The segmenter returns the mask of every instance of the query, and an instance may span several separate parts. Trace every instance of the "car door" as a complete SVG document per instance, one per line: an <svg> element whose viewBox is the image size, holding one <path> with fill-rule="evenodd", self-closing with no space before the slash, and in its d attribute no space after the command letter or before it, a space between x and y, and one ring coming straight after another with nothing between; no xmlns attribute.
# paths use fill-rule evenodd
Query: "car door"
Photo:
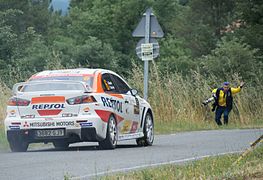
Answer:
<svg viewBox="0 0 263 180"><path fill-rule="evenodd" d="M118 131L122 134L125 133L127 133L128 128L124 128L124 124L125 126L127 124L126 120L128 119L126 110L127 108L127 104L125 103L126 99L119 91L115 82L113 79L112 75L108 73L104 73L102 76L102 87L105 93L103 97L106 105L109 110L109 107L114 114L117 122Z"/></svg>
<svg viewBox="0 0 263 180"><path fill-rule="evenodd" d="M125 129L126 133L134 133L138 131L139 126L140 114L139 101L137 97L132 95L130 91L130 89L131 89L123 79L116 75L112 74L113 79L117 87L118 92L124 97L124 101L125 105L124 104L125 109L126 121L123 129Z"/></svg>

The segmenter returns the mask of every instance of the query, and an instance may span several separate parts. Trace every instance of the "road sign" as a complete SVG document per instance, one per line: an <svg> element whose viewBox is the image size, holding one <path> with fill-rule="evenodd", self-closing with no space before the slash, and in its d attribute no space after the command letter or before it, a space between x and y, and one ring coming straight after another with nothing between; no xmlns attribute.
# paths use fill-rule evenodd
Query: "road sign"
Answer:
<svg viewBox="0 0 263 180"><path fill-rule="evenodd" d="M156 17L151 13L150 20L150 37L160 38L164 36L164 33L161 27L158 22ZM145 32L146 18L145 13L144 15L136 28L133 32L132 35L134 37L145 37Z"/></svg>
<svg viewBox="0 0 263 180"><path fill-rule="evenodd" d="M144 14L140 22L132 34L133 37L144 37L137 45L136 49L136 53L144 62L144 99L147 100L148 96L148 73L149 69L148 65L149 60L153 60L153 58L158 56L159 54L159 47L158 42L155 40L157 43L154 43L150 42L153 37L157 38L162 36L163 38L164 34L156 18L152 12L152 8L148 8Z"/></svg>
<svg viewBox="0 0 263 180"><path fill-rule="evenodd" d="M153 60L153 44L151 43L147 43L145 44L141 44L141 53L142 59L143 61L148 60Z"/></svg>
<svg viewBox="0 0 263 180"><path fill-rule="evenodd" d="M151 60L152 60L158 57L159 55L159 45L156 39L154 38L150 38L149 43L151 43L153 46L153 52L152 59L148 59ZM137 44L136 49L136 53L139 58L143 60L145 60L142 57L142 50L141 45L144 44L145 44L145 38L142 38Z"/></svg>

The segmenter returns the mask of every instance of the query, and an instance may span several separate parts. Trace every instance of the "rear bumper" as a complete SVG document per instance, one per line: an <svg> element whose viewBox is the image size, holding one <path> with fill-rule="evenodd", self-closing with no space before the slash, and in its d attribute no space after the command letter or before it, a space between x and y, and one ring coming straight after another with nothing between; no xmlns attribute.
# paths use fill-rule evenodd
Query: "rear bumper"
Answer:
<svg viewBox="0 0 263 180"><path fill-rule="evenodd" d="M79 129L75 130L69 129L70 130L65 129L65 135L60 137L37 137L36 132L39 129L31 129L7 130L7 137L8 141L24 141L30 143L44 142L45 143L61 140L67 141L68 143L72 143L85 141L92 142L97 142L103 140L103 138L98 135L95 127L86 127Z"/></svg>
<svg viewBox="0 0 263 180"><path fill-rule="evenodd" d="M79 142L85 141L94 142L100 141L106 138L107 123L103 121L97 116L90 115L88 116L80 116L76 118L58 118L49 120L44 118L40 119L29 119L7 118L5 120L5 126L7 137L11 138L12 137L18 137L30 143L37 142L53 142L57 140L66 140L70 143ZM51 130L53 129L64 129L64 136L60 137L50 137L40 138L36 136L36 130Z"/></svg>

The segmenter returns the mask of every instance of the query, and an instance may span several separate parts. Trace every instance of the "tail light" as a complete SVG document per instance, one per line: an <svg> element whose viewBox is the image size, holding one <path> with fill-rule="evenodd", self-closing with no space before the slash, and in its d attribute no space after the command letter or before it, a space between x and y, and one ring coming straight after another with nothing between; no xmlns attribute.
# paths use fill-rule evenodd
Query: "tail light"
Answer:
<svg viewBox="0 0 263 180"><path fill-rule="evenodd" d="M67 98L67 103L70 105L80 104L89 103L97 102L95 98L93 96L83 95L85 96L80 96L68 99Z"/></svg>
<svg viewBox="0 0 263 180"><path fill-rule="evenodd" d="M14 97L13 97L9 99L7 105L10 106L27 106L31 103L29 102L31 101L23 99Z"/></svg>

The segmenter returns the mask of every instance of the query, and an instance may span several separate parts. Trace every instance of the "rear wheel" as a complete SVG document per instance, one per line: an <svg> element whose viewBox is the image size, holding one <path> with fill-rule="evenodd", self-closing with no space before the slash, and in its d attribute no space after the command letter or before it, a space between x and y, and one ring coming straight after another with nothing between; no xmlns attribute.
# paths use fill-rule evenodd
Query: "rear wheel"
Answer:
<svg viewBox="0 0 263 180"><path fill-rule="evenodd" d="M106 140L105 138L104 140L99 142L99 147L102 149L114 149L116 147L117 143L117 126L115 118L112 114L109 118L107 128Z"/></svg>
<svg viewBox="0 0 263 180"><path fill-rule="evenodd" d="M64 149L68 149L69 145L69 143L65 141L54 141L53 144L56 150L57 149L64 150Z"/></svg>
<svg viewBox="0 0 263 180"><path fill-rule="evenodd" d="M28 148L29 143L21 140L19 141L14 140L10 140L9 143L10 148L12 152L26 152Z"/></svg>
<svg viewBox="0 0 263 180"><path fill-rule="evenodd" d="M154 129L153 118L152 116L148 111L145 117L143 132L144 133L144 137L136 139L137 144L140 146L151 146L153 144L154 138Z"/></svg>

